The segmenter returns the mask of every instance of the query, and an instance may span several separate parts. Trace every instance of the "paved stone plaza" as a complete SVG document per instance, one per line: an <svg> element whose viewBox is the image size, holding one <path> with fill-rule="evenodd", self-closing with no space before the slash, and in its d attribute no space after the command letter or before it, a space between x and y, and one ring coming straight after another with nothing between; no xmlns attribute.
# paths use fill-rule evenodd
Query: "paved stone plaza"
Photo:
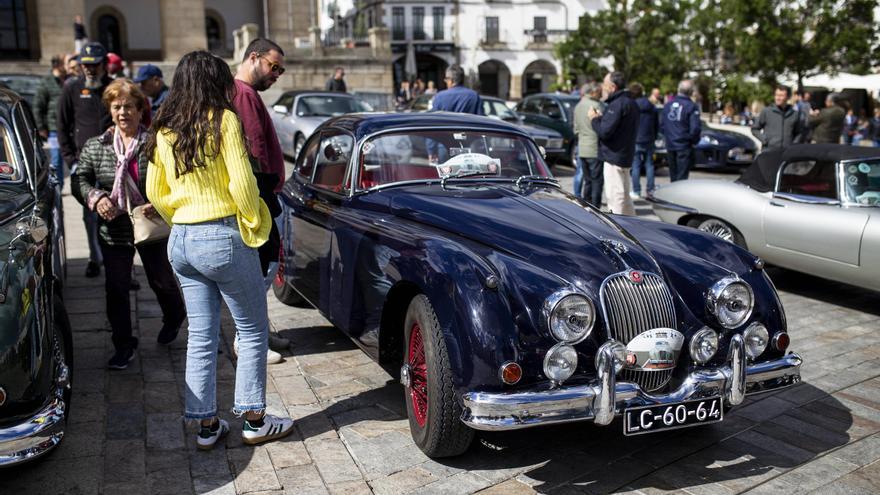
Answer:
<svg viewBox="0 0 880 495"><path fill-rule="evenodd" d="M219 408L233 428L224 445L208 453L195 450L195 431L182 422L186 332L168 348L155 344L161 314L140 267L137 274L143 289L132 294L136 332L141 338L138 356L126 372L109 372L104 368L113 350L104 309L103 278L84 279L86 249L79 205L68 195L65 200L70 279L64 296L74 329L75 362L72 413L64 443L44 461L0 473L0 494L163 494L214 493L218 494L341 493L346 495L414 493L553 494L622 492L643 493L880 493L880 295L787 271L770 269L787 313L793 348L804 357L803 383L783 392L751 398L717 425L625 438L619 420L604 428L587 423L478 436L471 450L459 458L431 461L422 454L410 439L402 388L314 310L289 308L269 297L272 324L293 343L283 364L269 366L268 410L296 418L296 432L285 440L254 448L241 444L241 423L231 415L234 369L231 352L232 325L225 320L218 371ZM728 181L736 177L729 174L694 174ZM638 202L639 215L651 215L647 203ZM558 171L569 190L571 170Z"/></svg>

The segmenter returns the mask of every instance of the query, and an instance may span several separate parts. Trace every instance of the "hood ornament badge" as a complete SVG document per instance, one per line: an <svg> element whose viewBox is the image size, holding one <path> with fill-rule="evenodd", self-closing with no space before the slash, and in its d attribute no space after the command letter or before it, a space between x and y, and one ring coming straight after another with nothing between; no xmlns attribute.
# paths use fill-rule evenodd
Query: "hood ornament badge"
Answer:
<svg viewBox="0 0 880 495"><path fill-rule="evenodd" d="M629 280L634 284L637 285L641 284L644 280L644 277L641 271L631 270L628 273Z"/></svg>
<svg viewBox="0 0 880 495"><path fill-rule="evenodd" d="M615 252L620 255L627 254L628 250L627 246L622 243L623 242L602 237L600 240L607 248Z"/></svg>

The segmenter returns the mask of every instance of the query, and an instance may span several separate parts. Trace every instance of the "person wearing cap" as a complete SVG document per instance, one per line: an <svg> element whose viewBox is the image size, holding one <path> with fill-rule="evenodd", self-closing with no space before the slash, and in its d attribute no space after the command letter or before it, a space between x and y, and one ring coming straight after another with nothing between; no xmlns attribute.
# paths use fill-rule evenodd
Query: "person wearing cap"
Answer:
<svg viewBox="0 0 880 495"><path fill-rule="evenodd" d="M84 45L79 55L79 59L83 76L72 80L65 84L58 100L56 126L59 145L64 162L71 171L71 175L75 174L80 153L86 141L91 138L100 135L112 125L112 118L102 100L104 90L112 81L106 70L106 61L107 51L100 43L91 42ZM102 258L97 229L97 217L94 212L84 207L83 214L89 245L89 261L85 273L86 277L97 277L100 273Z"/></svg>
<svg viewBox="0 0 880 495"><path fill-rule="evenodd" d="M169 88L165 85L162 72L157 66L150 64L146 64L139 69L137 74L134 79L134 82L139 84L143 92L150 100L152 114L155 115L168 94Z"/></svg>

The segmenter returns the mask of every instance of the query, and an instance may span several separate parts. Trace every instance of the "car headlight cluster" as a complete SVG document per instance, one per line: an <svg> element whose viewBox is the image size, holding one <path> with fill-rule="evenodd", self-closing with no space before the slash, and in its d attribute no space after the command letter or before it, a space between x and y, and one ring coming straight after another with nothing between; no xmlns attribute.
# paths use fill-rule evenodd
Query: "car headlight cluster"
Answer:
<svg viewBox="0 0 880 495"><path fill-rule="evenodd" d="M555 382L560 383L571 377L577 367L578 359L576 350L570 345L559 343L550 349L545 356L543 368L546 377Z"/></svg>
<svg viewBox="0 0 880 495"><path fill-rule="evenodd" d="M582 341L591 333L595 320L595 307L590 299L582 295L568 291L559 291L550 296L545 303L545 310L549 330L555 339L563 343L572 344Z"/></svg>
<svg viewBox="0 0 880 495"><path fill-rule="evenodd" d="M710 136L704 136L706 135L702 136L700 140L700 144L704 145L717 146L719 145L719 141L715 138Z"/></svg>
<svg viewBox="0 0 880 495"><path fill-rule="evenodd" d="M751 315L754 305L754 295L751 287L744 281L735 276L727 276L711 287L707 295L707 306L710 312L714 315L721 326L728 329L733 329L743 324Z"/></svg>
<svg viewBox="0 0 880 495"><path fill-rule="evenodd" d="M689 349L691 358L697 363L704 364L710 360L714 356L718 349L719 341L717 332L708 327L704 327L691 338Z"/></svg>

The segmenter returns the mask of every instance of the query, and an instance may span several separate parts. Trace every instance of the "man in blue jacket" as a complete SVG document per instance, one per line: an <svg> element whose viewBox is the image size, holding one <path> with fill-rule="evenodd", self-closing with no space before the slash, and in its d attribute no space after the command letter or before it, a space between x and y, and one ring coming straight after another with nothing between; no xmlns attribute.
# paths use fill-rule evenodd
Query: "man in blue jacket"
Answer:
<svg viewBox="0 0 880 495"><path fill-rule="evenodd" d="M636 200L641 194L640 178L641 166L645 167L647 180L646 197L651 198L655 189L653 156L659 125L659 110L644 93L644 87L638 83L632 83L629 88L639 110L639 125L636 139L634 160L631 171L632 183L632 189L630 196Z"/></svg>
<svg viewBox="0 0 880 495"><path fill-rule="evenodd" d="M694 163L694 148L700 139L701 129L700 108L691 100L694 90L693 81L685 79L680 82L678 88L678 94L674 97L664 106L660 120L660 129L665 139L671 182L686 180Z"/></svg>
<svg viewBox="0 0 880 495"><path fill-rule="evenodd" d="M629 170L632 165L639 120L638 108L626 88L625 76L620 72L611 72L604 77L603 85L606 107L604 113L591 108L588 115L591 120L591 125L599 139L599 159L604 162L603 169L605 192L608 207L615 214L635 215L635 211L630 194L630 174Z"/></svg>
<svg viewBox="0 0 880 495"><path fill-rule="evenodd" d="M432 105L432 110L439 111L446 111L479 115L483 115L481 99L476 92L464 86L464 70L458 65L451 65L446 71L445 78L448 89L440 92L433 98Z"/></svg>

